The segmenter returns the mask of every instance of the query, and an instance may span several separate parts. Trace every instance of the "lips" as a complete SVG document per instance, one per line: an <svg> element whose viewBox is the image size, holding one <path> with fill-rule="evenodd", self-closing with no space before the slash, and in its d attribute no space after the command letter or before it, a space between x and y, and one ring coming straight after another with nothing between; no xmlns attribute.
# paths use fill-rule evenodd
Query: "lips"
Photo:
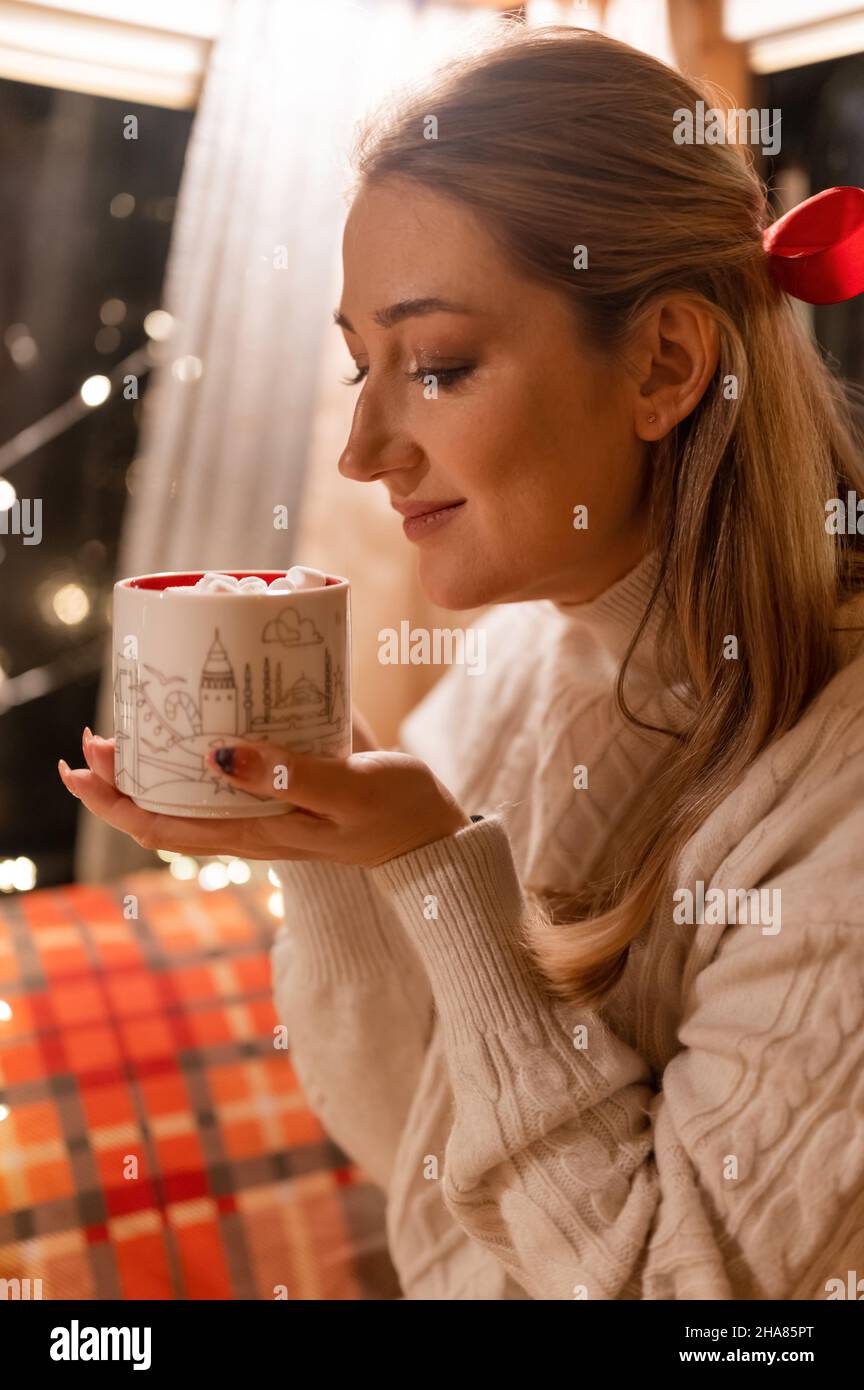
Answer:
<svg viewBox="0 0 864 1390"><path fill-rule="evenodd" d="M421 541L436 533L449 524L459 515L465 503L463 499L453 502L416 504L407 509L408 514L403 513L403 530L407 539L411 541Z"/></svg>
<svg viewBox="0 0 864 1390"><path fill-rule="evenodd" d="M465 499L447 499L410 503L401 503L391 500L391 506L405 518L412 519L427 515L461 505Z"/></svg>

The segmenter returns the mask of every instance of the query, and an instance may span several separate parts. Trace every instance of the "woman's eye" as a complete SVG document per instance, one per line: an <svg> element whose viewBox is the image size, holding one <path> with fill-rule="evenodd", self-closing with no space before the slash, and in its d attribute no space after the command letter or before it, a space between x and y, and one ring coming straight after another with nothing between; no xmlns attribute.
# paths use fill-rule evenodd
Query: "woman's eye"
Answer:
<svg viewBox="0 0 864 1390"><path fill-rule="evenodd" d="M425 384L426 378L431 376L444 389L455 385L466 378L474 369L473 364L459 367L435 369L431 367L420 367L411 372L406 373L407 379ZM368 367L358 367L355 377L341 378L343 384L350 386L360 384L368 374Z"/></svg>
<svg viewBox="0 0 864 1390"><path fill-rule="evenodd" d="M414 371L406 374L409 379L425 385L430 376L438 385L444 388L455 385L466 378L473 370L472 364L453 368L445 368L419 367Z"/></svg>

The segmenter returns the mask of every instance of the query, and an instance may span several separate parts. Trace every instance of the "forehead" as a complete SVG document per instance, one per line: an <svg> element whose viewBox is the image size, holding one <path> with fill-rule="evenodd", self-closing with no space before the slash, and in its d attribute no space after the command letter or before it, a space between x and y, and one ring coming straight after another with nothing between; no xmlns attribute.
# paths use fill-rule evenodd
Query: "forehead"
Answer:
<svg viewBox="0 0 864 1390"><path fill-rule="evenodd" d="M513 293L519 281L492 237L469 207L408 180L389 180L361 189L351 206L343 236L344 303L355 301L363 312L408 297L430 295L460 300L479 310L490 297L500 295L505 280Z"/></svg>

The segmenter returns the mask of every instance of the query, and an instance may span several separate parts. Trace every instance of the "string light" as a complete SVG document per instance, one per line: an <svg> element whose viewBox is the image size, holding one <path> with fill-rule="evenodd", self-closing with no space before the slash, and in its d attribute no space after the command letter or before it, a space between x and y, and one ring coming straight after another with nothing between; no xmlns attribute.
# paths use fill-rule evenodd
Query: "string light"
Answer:
<svg viewBox="0 0 864 1390"><path fill-rule="evenodd" d="M283 896L281 892L274 892L268 896L268 908L272 915L278 918L283 915L284 907Z"/></svg>
<svg viewBox="0 0 864 1390"><path fill-rule="evenodd" d="M4 341L15 365L22 369L28 367L36 361L39 355L39 349L29 330L25 324L17 323L10 326L4 335Z"/></svg>
<svg viewBox="0 0 864 1390"><path fill-rule="evenodd" d="M252 875L251 868L247 861L233 856L218 856L218 861L209 863L200 868L196 860L177 851L158 850L157 854L159 859L171 866L171 871L177 878L186 879L198 878L200 886L208 891L224 887L230 883L243 884L249 881Z"/></svg>
<svg viewBox="0 0 864 1390"><path fill-rule="evenodd" d="M127 313L125 301L118 298L108 298L100 307L99 316L103 325L111 327L117 325L123 321Z"/></svg>
<svg viewBox="0 0 864 1390"><path fill-rule="evenodd" d="M95 375L86 379L81 386L79 394L85 405L92 407L99 406L107 399L111 391L111 381L106 375Z"/></svg>
<svg viewBox="0 0 864 1390"><path fill-rule="evenodd" d="M200 358L193 355L187 355L174 360L171 369L172 374L179 382L186 383L197 381L203 375L203 364Z"/></svg>
<svg viewBox="0 0 864 1390"><path fill-rule="evenodd" d="M7 859L0 861L0 891L8 893L15 891L29 891L35 886L37 874L36 865L32 860L24 856L19 856L15 859Z"/></svg>
<svg viewBox="0 0 864 1390"><path fill-rule="evenodd" d="M0 1023L10 1021L13 1015L12 1006L5 1000L0 998Z"/></svg>
<svg viewBox="0 0 864 1390"><path fill-rule="evenodd" d="M86 412L83 406L83 399L80 391L63 404L50 411L38 421L24 429L0 446L0 473L30 456L78 422ZM127 375L141 376L149 372L152 365L147 347L136 350L112 368L112 380L120 386Z"/></svg>
<svg viewBox="0 0 864 1390"><path fill-rule="evenodd" d="M5 479L0 479L0 511L10 510L17 499L17 492L13 485Z"/></svg>
<svg viewBox="0 0 864 1390"><path fill-rule="evenodd" d="M193 858L182 855L170 864L169 872L175 878L180 881L192 880L197 876L199 867L197 861Z"/></svg>
<svg viewBox="0 0 864 1390"><path fill-rule="evenodd" d="M157 309L147 314L143 323L145 332L149 338L156 342L166 341L173 333L175 324L173 316L165 310Z"/></svg>
<svg viewBox="0 0 864 1390"><path fill-rule="evenodd" d="M228 868L224 864L217 862L212 862L203 866L198 873L198 882L200 887L206 891L213 891L226 887L229 881Z"/></svg>
<svg viewBox="0 0 864 1390"><path fill-rule="evenodd" d="M122 219L131 215L135 208L135 197L127 192L122 192L117 194L112 198L109 206L109 210L112 217Z"/></svg>
<svg viewBox="0 0 864 1390"><path fill-rule="evenodd" d="M55 614L62 623L71 626L76 625L84 620L90 612L90 601L85 591L78 584L68 583L57 589L52 598L52 607Z"/></svg>

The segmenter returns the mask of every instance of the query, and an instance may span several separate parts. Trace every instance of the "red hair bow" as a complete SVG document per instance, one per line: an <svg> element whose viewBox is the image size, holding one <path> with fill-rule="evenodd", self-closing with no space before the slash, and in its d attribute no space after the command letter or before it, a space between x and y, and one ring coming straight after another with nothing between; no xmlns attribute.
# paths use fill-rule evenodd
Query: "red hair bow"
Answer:
<svg viewBox="0 0 864 1390"><path fill-rule="evenodd" d="M780 218L763 232L763 246L766 251L771 275L780 288L795 298L811 304L830 304L850 299L864 291L864 188L839 186L825 190L807 199Z"/></svg>

